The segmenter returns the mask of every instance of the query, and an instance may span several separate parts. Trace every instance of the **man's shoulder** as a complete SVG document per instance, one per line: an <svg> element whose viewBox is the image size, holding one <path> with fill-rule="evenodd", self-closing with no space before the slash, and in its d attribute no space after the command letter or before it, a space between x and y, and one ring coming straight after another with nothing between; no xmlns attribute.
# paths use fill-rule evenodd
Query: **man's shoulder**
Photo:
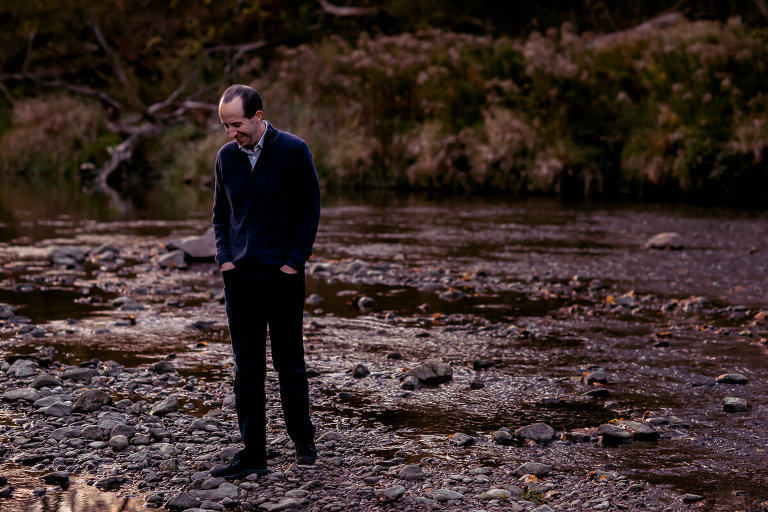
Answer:
<svg viewBox="0 0 768 512"><path fill-rule="evenodd" d="M234 153L237 149L237 143L233 140L232 140L221 147L218 152L218 157L224 157L229 156Z"/></svg>
<svg viewBox="0 0 768 512"><path fill-rule="evenodd" d="M273 143L281 145L285 147L302 147L307 146L306 142L299 137L289 132L283 131L272 127L273 134L272 139Z"/></svg>

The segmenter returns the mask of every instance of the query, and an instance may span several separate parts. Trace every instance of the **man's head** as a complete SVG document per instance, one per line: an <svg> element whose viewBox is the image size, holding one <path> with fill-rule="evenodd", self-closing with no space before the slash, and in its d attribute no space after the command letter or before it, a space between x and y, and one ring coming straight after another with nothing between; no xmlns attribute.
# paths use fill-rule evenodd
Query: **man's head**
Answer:
<svg viewBox="0 0 768 512"><path fill-rule="evenodd" d="M236 84L228 88L222 95L219 105L219 117L230 138L235 139L240 146L251 149L257 144L261 137L265 128L262 118L262 99L259 93L253 88L240 84Z"/></svg>

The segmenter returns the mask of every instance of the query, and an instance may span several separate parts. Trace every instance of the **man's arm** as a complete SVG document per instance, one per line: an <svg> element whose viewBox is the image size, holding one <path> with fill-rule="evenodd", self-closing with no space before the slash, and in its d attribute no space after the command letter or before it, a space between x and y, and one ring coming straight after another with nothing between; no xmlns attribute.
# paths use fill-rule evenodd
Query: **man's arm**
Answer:
<svg viewBox="0 0 768 512"><path fill-rule="evenodd" d="M285 263L287 267L297 271L302 269L311 255L319 224L320 214L320 194L318 178L309 147L303 143L297 150L294 163L297 182L297 196L296 207L299 208L295 237ZM288 271L283 267L283 272Z"/></svg>
<svg viewBox="0 0 768 512"><path fill-rule="evenodd" d="M216 254L216 261L222 271L234 268L234 264L230 263L232 259L229 247L229 229L230 207L229 202L224 185L220 153L217 157L215 167L215 183L212 222L215 239L217 253Z"/></svg>

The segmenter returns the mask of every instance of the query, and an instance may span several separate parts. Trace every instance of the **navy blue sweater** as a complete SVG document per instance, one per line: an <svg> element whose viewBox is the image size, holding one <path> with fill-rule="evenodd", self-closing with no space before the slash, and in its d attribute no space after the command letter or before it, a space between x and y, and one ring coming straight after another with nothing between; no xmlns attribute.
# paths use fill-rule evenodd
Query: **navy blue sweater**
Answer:
<svg viewBox="0 0 768 512"><path fill-rule="evenodd" d="M219 266L226 262L233 262L238 268L256 271L280 267L285 264L300 272L311 254L318 227L320 214L320 195L317 175L308 146L302 139L268 125L262 150L253 171L247 155L233 141L223 146L218 153L215 166L215 189L212 220L217 250L216 261Z"/></svg>

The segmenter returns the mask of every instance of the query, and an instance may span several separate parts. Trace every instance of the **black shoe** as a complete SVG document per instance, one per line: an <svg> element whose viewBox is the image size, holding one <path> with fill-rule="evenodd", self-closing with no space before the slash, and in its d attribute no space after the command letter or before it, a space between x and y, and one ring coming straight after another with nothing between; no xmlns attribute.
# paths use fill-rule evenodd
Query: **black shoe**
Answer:
<svg viewBox="0 0 768 512"><path fill-rule="evenodd" d="M260 463L244 458L239 453L234 455L231 462L225 466L221 465L212 470L210 474L214 477L221 477L227 480L234 480L241 479L251 474L262 475L268 474L268 470L265 462Z"/></svg>
<svg viewBox="0 0 768 512"><path fill-rule="evenodd" d="M309 441L296 443L296 455L295 457L298 464L303 465L311 465L315 463L317 459L317 453L314 441L310 439Z"/></svg>

